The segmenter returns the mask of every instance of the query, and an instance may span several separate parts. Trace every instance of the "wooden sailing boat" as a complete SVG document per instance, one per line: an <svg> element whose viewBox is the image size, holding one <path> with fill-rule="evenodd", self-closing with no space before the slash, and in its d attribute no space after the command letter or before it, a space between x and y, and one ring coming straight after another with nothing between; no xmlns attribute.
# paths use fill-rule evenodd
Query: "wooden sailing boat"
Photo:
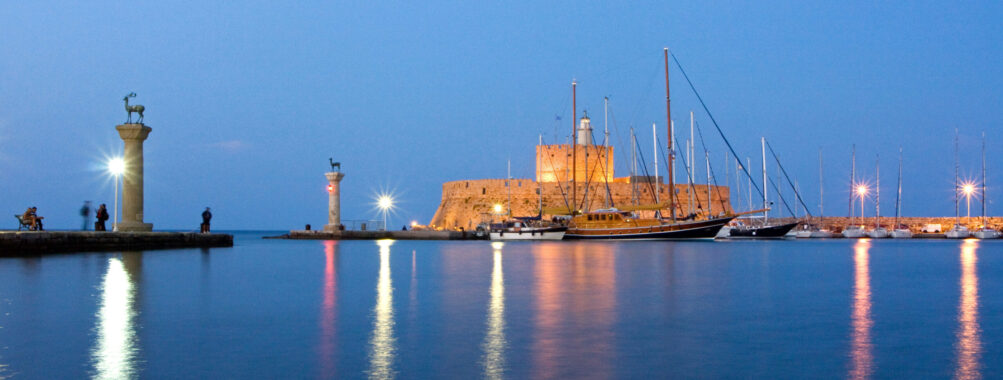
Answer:
<svg viewBox="0 0 1003 380"><path fill-rule="evenodd" d="M972 234L979 239L996 239L1001 237L1001 232L987 225L986 207L987 201L986 169L985 148L985 134L983 131L982 162L982 226Z"/></svg>
<svg viewBox="0 0 1003 380"><path fill-rule="evenodd" d="M951 239L963 239L971 236L970 230L965 226L960 223L959 193L961 189L959 184L958 141L958 131L956 128L955 145L955 172L954 191L956 214L956 222L952 228L945 233L945 237Z"/></svg>
<svg viewBox="0 0 1003 380"><path fill-rule="evenodd" d="M570 239L712 239L722 227L736 216L732 215L715 218L708 215L705 220L697 220L681 221L677 220L675 187L673 177L673 165L671 119L668 68L668 49L664 48L666 88L667 125L668 135L668 157L669 199L667 204L658 204L647 206L635 206L624 209L615 208L584 212L577 210L570 210L572 215L565 238ZM670 217L667 221L657 217L647 218L638 217L633 211L647 210L658 211L667 208L670 212ZM657 194L661 184L656 184L655 193ZM573 182L573 189L577 186ZM577 202L574 195L572 199Z"/></svg>
<svg viewBox="0 0 1003 380"><path fill-rule="evenodd" d="M900 146L899 169L897 191L894 229L891 233L891 238L900 239L912 238L912 232L907 226L900 224L901 206L902 180L902 150Z"/></svg>

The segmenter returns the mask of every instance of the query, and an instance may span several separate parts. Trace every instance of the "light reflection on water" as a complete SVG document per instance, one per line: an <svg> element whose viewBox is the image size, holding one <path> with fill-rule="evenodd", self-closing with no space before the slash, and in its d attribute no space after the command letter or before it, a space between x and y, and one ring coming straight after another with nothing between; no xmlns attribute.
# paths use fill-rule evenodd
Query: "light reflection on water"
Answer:
<svg viewBox="0 0 1003 380"><path fill-rule="evenodd" d="M854 246L854 266L855 270L852 315L852 366L849 377L855 379L864 379L869 378L873 371L873 364L871 334L873 323L871 316L871 297L869 267L869 249L871 245L869 239L859 239Z"/></svg>
<svg viewBox="0 0 1003 380"><path fill-rule="evenodd" d="M979 303L976 248L978 248L978 241L974 239L967 239L962 243L960 256L961 270L960 284L961 292L958 309L957 354L957 367L954 378L961 379L977 379L982 377L980 371L980 362L982 350L979 321Z"/></svg>
<svg viewBox="0 0 1003 380"><path fill-rule="evenodd" d="M379 247L380 263L377 287L377 295L376 304L373 310L374 315L373 328L369 343L370 347L369 354L370 365L367 373L370 378L379 379L392 378L397 374L393 367L396 354L396 340L394 333L393 287L391 282L390 259L390 248L394 240L380 240L376 242Z"/></svg>
<svg viewBox="0 0 1003 380"><path fill-rule="evenodd" d="M337 241L328 240L324 241L325 265L323 287L322 292L323 298L320 322L321 326L320 360L321 366L321 377L326 378L332 378L335 374L335 366L334 366L336 342L335 316L336 294L337 283L335 266L337 251Z"/></svg>
<svg viewBox="0 0 1003 380"><path fill-rule="evenodd" d="M113 257L109 259L107 269L101 284L101 305L97 315L97 341L91 355L95 372L94 379L120 379L137 377L136 361L138 354L138 345L135 327L136 310L134 306L136 285L133 279L138 276L141 264L141 253L124 253L122 257Z"/></svg>
<svg viewBox="0 0 1003 380"><path fill-rule="evenodd" d="M502 262L502 249L505 243L499 242L492 242L493 256L493 266L491 278L490 299L488 310L487 332L482 346L484 353L481 359L484 367L484 377L490 379L502 379L505 368L505 361L504 352L507 346L505 335L505 292Z"/></svg>

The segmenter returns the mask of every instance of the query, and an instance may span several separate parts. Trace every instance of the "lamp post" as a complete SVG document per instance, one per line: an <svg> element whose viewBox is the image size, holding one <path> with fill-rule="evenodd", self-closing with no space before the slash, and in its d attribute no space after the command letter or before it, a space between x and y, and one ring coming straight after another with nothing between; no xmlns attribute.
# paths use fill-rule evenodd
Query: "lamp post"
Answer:
<svg viewBox="0 0 1003 380"><path fill-rule="evenodd" d="M389 211L393 208L393 198L389 195L380 195L377 200L377 204L378 208L382 210L383 216L383 220L384 224L383 227L384 231L387 231L387 219Z"/></svg>
<svg viewBox="0 0 1003 380"><path fill-rule="evenodd" d="M861 213L860 216L861 220L861 224L863 224L864 216L864 199L868 191L868 188L864 185L858 185L856 189L858 194L860 198Z"/></svg>
<svg viewBox="0 0 1003 380"><path fill-rule="evenodd" d="M974 191L974 185L969 183L965 184L962 189L966 197L966 211L967 215L966 218L970 223L970 202L971 196Z"/></svg>
<svg viewBox="0 0 1003 380"><path fill-rule="evenodd" d="M114 215L113 227L113 231L117 231L118 223L118 204L119 200L118 191L118 186L122 175L125 171L125 163L123 158L119 157L110 159L107 165L109 173L113 175L115 179Z"/></svg>

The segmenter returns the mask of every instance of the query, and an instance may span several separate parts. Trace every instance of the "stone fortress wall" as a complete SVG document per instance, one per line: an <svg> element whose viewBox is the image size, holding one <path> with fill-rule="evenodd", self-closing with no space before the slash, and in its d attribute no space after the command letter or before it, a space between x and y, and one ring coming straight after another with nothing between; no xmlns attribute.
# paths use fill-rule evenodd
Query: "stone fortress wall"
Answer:
<svg viewBox="0 0 1003 380"><path fill-rule="evenodd" d="M443 186L442 200L429 226L441 229L457 229L474 230L479 223L499 222L507 217L508 201L508 190L505 185L506 179L483 179L446 182ZM511 179L512 216L536 216L539 210L538 184L543 193L543 201L544 209L565 206L565 198L570 199L570 185L553 182L538 182L528 179ZM651 188L648 183L626 183L627 178L621 178L619 182L609 183L609 192L614 206L623 207L632 204L632 186L637 185L638 204L654 204ZM586 187L583 183L578 185L577 194L579 199L588 199L590 205L585 209L592 210L604 208L606 196L606 185L591 183L585 195ZM713 202L711 211L716 215L722 211L733 212L731 207L729 189L723 186L711 186L710 197ZM688 201L690 190L686 184L676 186L680 210L689 210ZM694 186L696 198L695 204L699 204L701 210L707 210L707 185ZM659 200L665 203L668 198L668 184L660 184ZM494 212L495 205L500 205L504 211L500 215ZM554 215L543 214L548 219ZM642 212L650 216L652 212ZM683 211L677 211L677 215L681 215Z"/></svg>

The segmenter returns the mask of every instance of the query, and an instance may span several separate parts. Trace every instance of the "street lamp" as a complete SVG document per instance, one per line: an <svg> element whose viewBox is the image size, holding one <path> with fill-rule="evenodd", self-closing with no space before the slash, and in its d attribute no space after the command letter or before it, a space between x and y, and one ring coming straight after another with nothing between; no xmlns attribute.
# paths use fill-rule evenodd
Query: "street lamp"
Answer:
<svg viewBox="0 0 1003 380"><path fill-rule="evenodd" d="M386 194L381 194L377 199L377 206L383 214L384 230L387 231L387 216L389 212L393 207L394 200L390 195Z"/></svg>
<svg viewBox="0 0 1003 380"><path fill-rule="evenodd" d="M857 185L856 191L860 198L861 214L861 222L863 225L864 213L864 199L867 193L868 193L868 189L866 185Z"/></svg>
<svg viewBox="0 0 1003 380"><path fill-rule="evenodd" d="M967 218L970 222L970 202L971 196L975 190L973 183L967 183L963 185L962 190L966 196L967 214Z"/></svg>
<svg viewBox="0 0 1003 380"><path fill-rule="evenodd" d="M113 231L117 231L118 209L118 204L119 200L118 193L118 187L120 179L125 170L125 163L123 158L119 157L116 157L109 160L107 166L107 171L115 177L115 187L114 210L114 214Z"/></svg>

